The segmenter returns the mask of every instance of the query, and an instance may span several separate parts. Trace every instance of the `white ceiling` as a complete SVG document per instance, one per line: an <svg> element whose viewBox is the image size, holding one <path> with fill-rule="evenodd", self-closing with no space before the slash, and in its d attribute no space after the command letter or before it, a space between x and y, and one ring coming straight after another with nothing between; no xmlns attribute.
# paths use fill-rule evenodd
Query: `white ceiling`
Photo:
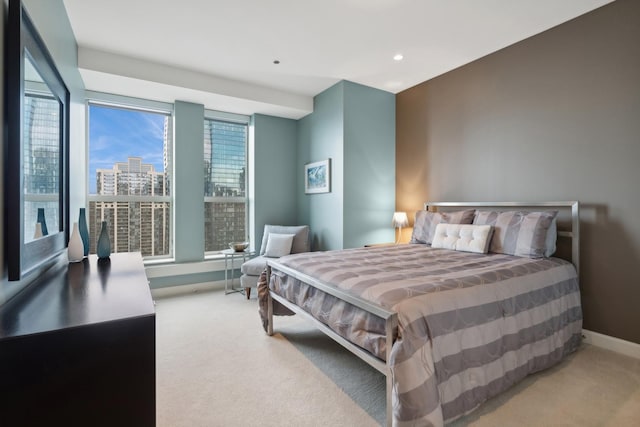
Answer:
<svg viewBox="0 0 640 427"><path fill-rule="evenodd" d="M308 114L312 108L312 97L341 80L347 80L394 93L401 91L555 26L607 3L612 0L179 0L63 0L78 44L79 66L87 89L123 94L170 102L177 99L205 104L207 108L250 114L255 112L295 118ZM393 55L404 54L404 61L393 61Z"/></svg>

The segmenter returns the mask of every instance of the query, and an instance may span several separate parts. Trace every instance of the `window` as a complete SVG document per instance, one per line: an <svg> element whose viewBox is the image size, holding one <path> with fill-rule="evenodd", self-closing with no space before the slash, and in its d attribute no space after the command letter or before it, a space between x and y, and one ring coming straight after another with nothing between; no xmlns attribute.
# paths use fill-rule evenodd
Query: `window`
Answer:
<svg viewBox="0 0 640 427"><path fill-rule="evenodd" d="M248 236L247 217L247 194L246 189L248 118L241 121L232 121L227 118L232 115L223 115L224 119L212 118L206 118L204 122L204 191L205 213L205 252L214 252L229 248L229 242L246 241Z"/></svg>
<svg viewBox="0 0 640 427"><path fill-rule="evenodd" d="M171 190L172 122L170 113L127 108L90 102L88 106L89 140L89 211L88 218L90 238L90 252L95 254L97 238L100 232L102 220L107 222L113 252L141 252L144 257L159 256L171 256Z"/></svg>

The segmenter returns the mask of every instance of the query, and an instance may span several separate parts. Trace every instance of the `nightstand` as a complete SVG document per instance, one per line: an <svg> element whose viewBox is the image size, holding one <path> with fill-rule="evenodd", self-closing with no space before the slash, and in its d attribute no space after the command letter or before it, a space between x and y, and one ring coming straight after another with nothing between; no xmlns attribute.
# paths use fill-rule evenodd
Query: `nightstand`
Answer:
<svg viewBox="0 0 640 427"><path fill-rule="evenodd" d="M236 288L234 285L235 280L234 271L234 259L241 259L241 264L250 259L255 255L254 251L247 250L243 251L235 251L232 249L225 249L220 252L224 255L225 265L225 295L230 293L239 292L241 293L245 290L242 288ZM230 287L228 286L230 281Z"/></svg>

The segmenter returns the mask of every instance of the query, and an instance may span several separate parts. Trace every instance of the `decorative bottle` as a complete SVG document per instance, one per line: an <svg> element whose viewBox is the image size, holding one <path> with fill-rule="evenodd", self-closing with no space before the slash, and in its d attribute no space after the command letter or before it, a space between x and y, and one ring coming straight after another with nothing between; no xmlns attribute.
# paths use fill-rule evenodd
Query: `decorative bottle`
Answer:
<svg viewBox="0 0 640 427"><path fill-rule="evenodd" d="M82 260L84 256L84 246L78 228L78 223L74 221L73 229L70 238L68 246L68 258L69 262L78 262Z"/></svg>
<svg viewBox="0 0 640 427"><path fill-rule="evenodd" d="M41 224L42 234L43 236L47 236L48 232L45 217L45 212L44 208L38 208L37 213L37 222Z"/></svg>
<svg viewBox="0 0 640 427"><path fill-rule="evenodd" d="M82 239L84 248L83 252L85 257L89 254L90 243L90 239L87 225L85 208L80 208L79 213L79 220L78 222L80 235Z"/></svg>
<svg viewBox="0 0 640 427"><path fill-rule="evenodd" d="M35 230L33 238L36 239L43 237L42 228L42 226L40 222L37 222L35 225Z"/></svg>
<svg viewBox="0 0 640 427"><path fill-rule="evenodd" d="M109 258L111 251L110 239L109 238L107 222L102 220L101 230L99 238L97 244L97 248L96 252L99 259Z"/></svg>

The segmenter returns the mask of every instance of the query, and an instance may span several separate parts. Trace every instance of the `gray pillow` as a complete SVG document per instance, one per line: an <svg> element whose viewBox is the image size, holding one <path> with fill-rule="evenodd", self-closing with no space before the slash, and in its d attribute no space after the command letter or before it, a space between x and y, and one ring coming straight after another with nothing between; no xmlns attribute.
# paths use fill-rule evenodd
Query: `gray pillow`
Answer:
<svg viewBox="0 0 640 427"><path fill-rule="evenodd" d="M557 230L557 218L554 218L548 230L545 245L545 250L544 257L550 257L556 252Z"/></svg>
<svg viewBox="0 0 640 427"><path fill-rule="evenodd" d="M423 210L416 212L412 236L410 243L416 243L431 244L434 236L436 227L439 223L460 224L471 224L473 221L475 210L467 210L452 212L434 212Z"/></svg>
<svg viewBox="0 0 640 427"><path fill-rule="evenodd" d="M490 252L533 258L543 258L548 251L547 247L547 234L558 211L527 212L515 211L502 212L490 211L477 211L472 223L480 225L494 225L494 233L491 241Z"/></svg>
<svg viewBox="0 0 640 427"><path fill-rule="evenodd" d="M268 242L266 248L264 256L266 257L277 258L290 254L292 246L293 239L295 235L293 234L282 234L270 233L268 238Z"/></svg>
<svg viewBox="0 0 640 427"><path fill-rule="evenodd" d="M294 234L295 236L292 243L291 254L311 251L310 250L310 238L309 227L308 225L294 226L268 225L264 225L264 232L261 245L260 255L264 255L265 253L270 233L283 234Z"/></svg>

